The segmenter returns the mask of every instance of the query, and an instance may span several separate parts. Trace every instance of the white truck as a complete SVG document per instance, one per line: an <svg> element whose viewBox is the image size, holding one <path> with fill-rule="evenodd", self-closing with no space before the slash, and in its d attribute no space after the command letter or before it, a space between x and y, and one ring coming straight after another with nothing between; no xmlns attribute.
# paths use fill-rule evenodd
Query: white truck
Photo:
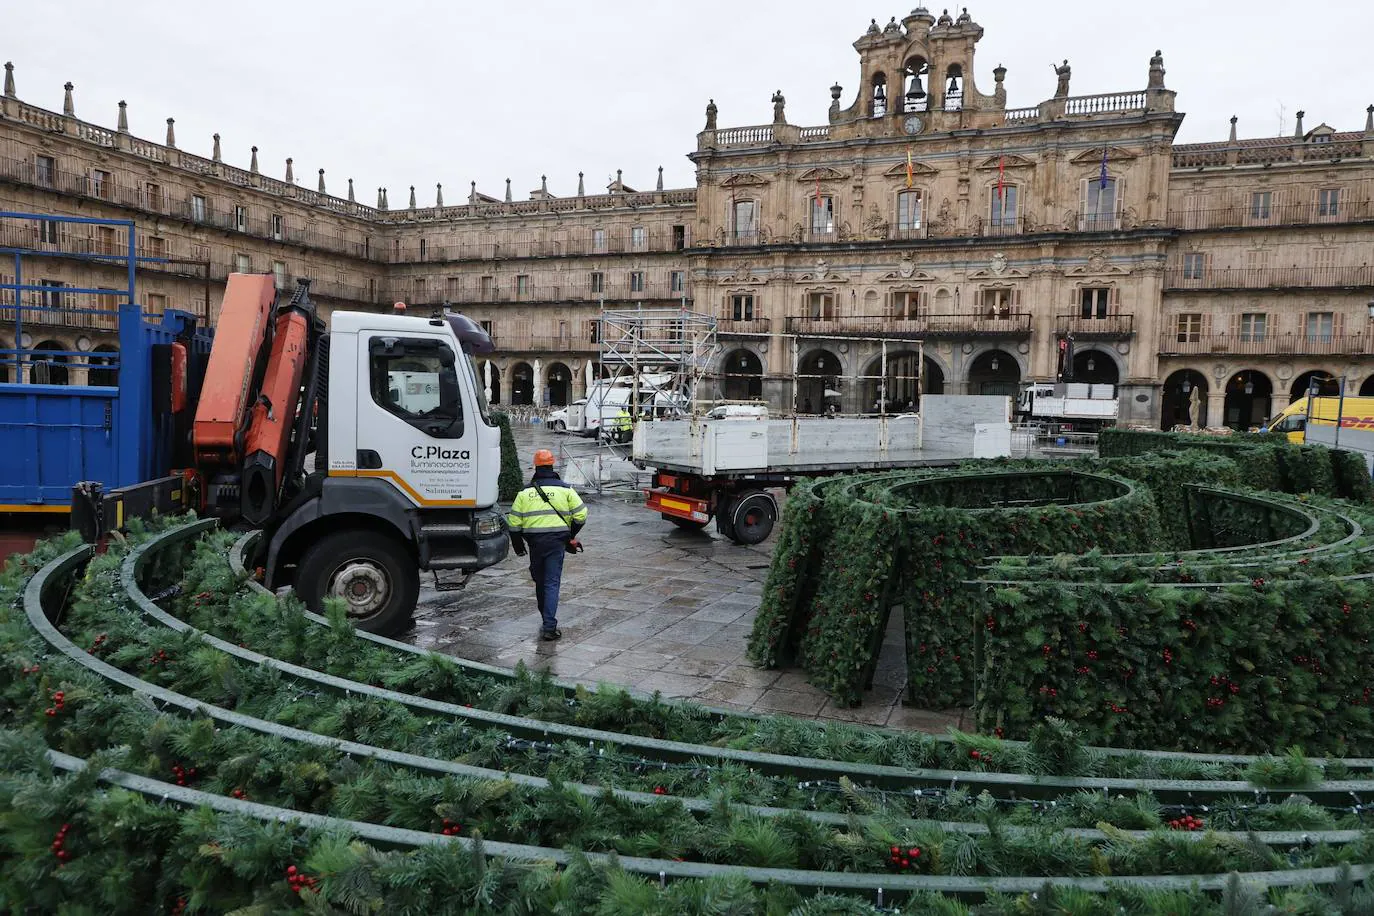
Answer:
<svg viewBox="0 0 1374 916"><path fill-rule="evenodd" d="M1009 457L1011 453L1011 399L1005 396L925 395L918 415L871 417L806 417L770 418L756 407L753 414L702 418L672 423L641 423L635 427L632 459L639 469L654 468L653 486L646 491L646 507L682 529L702 529L715 517L719 533L738 544L757 544L769 537L779 512L774 491L788 488L799 479L871 470L950 465L971 458Z"/></svg>
<svg viewBox="0 0 1374 916"><path fill-rule="evenodd" d="M1053 424L1087 429L1114 425L1118 416L1119 400L1114 384L1064 383L1031 383L1019 393L1016 414L1024 422Z"/></svg>

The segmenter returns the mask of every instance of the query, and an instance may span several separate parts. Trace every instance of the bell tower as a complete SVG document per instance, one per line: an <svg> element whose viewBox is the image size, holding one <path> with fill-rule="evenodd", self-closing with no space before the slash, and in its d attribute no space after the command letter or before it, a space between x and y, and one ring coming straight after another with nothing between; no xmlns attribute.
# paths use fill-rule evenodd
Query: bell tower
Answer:
<svg viewBox="0 0 1374 916"><path fill-rule="evenodd" d="M1005 93L1001 78L1006 70L999 68L996 93L987 96L977 90L975 83L975 49L984 32L964 7L956 18L945 9L938 18L923 7L917 7L898 23L895 17L883 28L873 19L864 35L853 44L860 57L860 84L855 99L848 108L839 108L840 87L831 87L835 102L830 109L831 134L868 137L915 136L925 132L994 125L1005 106Z"/></svg>

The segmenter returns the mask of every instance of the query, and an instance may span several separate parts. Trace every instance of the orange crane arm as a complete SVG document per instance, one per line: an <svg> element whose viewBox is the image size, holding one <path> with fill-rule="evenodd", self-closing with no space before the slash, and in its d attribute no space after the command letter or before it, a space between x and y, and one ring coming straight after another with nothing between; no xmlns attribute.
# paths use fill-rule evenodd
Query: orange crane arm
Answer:
<svg viewBox="0 0 1374 916"><path fill-rule="evenodd" d="M256 399L255 375L276 294L272 275L231 274L228 280L192 429L193 460L198 470L205 475L238 470L240 459L237 440L251 406Z"/></svg>
<svg viewBox="0 0 1374 916"><path fill-rule="evenodd" d="M308 358L311 314L294 306L280 310L277 318L270 352L259 394L252 407L245 444L242 511L246 520L254 524L263 524L275 509L284 474L289 464L290 439L300 402L302 380Z"/></svg>

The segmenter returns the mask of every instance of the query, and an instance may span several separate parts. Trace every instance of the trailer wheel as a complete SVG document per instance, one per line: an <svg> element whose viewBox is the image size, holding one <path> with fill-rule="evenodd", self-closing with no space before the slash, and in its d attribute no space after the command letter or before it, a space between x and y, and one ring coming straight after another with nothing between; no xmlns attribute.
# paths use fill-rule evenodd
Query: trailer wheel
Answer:
<svg viewBox="0 0 1374 916"><path fill-rule="evenodd" d="M666 513L661 513L661 517L677 526L680 529L692 531L698 531L704 528L708 522L684 518Z"/></svg>
<svg viewBox="0 0 1374 916"><path fill-rule="evenodd" d="M769 537L773 528L777 513L777 504L770 494L760 491L751 491L741 495L731 502L729 515L733 534L730 538L739 544L752 545L761 543Z"/></svg>
<svg viewBox="0 0 1374 916"><path fill-rule="evenodd" d="M406 628L418 600L419 575L416 563L394 538L363 531L351 530L330 534L309 547L301 559L296 586L297 593L311 610L322 612L325 598L339 598L347 604L349 618L360 630L389 636Z"/></svg>

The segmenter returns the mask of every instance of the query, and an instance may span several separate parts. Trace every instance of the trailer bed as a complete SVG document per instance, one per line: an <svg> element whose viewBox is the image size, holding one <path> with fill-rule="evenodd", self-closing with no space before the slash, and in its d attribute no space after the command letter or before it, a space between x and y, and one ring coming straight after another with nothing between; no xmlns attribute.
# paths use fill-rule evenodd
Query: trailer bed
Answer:
<svg viewBox="0 0 1374 916"><path fill-rule="evenodd" d="M633 458L638 466L707 477L734 477L770 474L802 476L834 472L945 465L976 457L1001 457L1010 455L1009 398L986 396L926 396L923 416L848 418L807 417L783 419L682 420L640 424L635 433Z"/></svg>

